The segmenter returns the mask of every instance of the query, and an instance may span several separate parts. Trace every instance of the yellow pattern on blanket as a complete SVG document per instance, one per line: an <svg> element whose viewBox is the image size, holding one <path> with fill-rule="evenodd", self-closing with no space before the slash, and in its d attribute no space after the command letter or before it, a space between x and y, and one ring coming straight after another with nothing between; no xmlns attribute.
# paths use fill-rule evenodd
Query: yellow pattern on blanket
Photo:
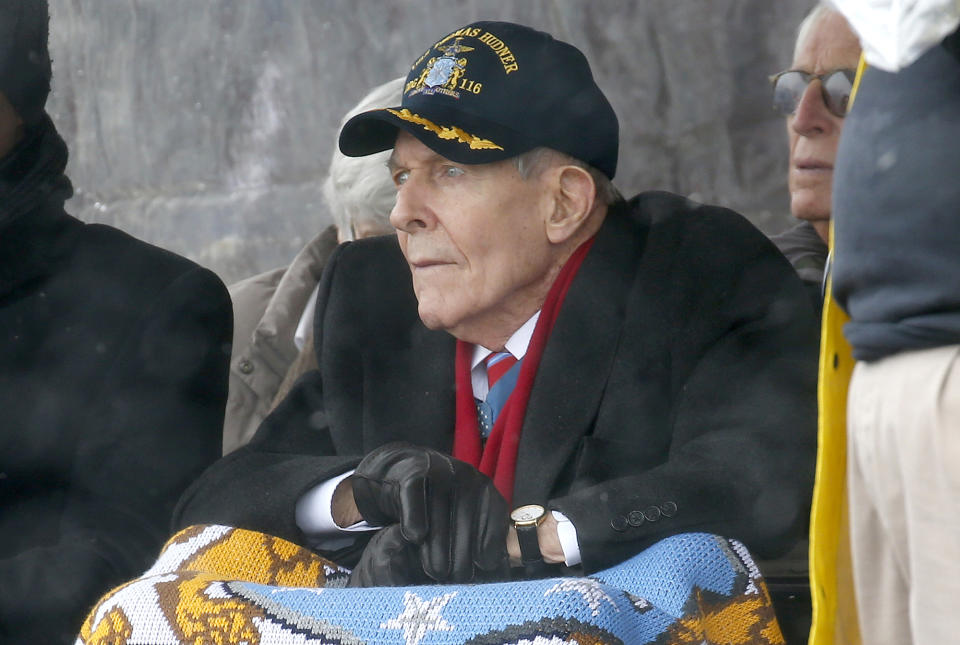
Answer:
<svg viewBox="0 0 960 645"><path fill-rule="evenodd" d="M155 605L164 615L166 625L174 630L176 639L184 643L239 643L260 644L260 633L253 620L264 618L263 611L256 605L237 598L216 593L223 580L237 579L261 584L288 587L324 587L328 574L345 571L321 557L295 544L273 536L247 530L223 527L195 526L179 532L168 541L156 565L141 578L113 590L98 603L100 612L92 612L81 628L80 639L91 645L110 645L127 642L132 637L133 621L125 612L121 602L110 602L124 597L124 589L148 580L159 600Z"/></svg>

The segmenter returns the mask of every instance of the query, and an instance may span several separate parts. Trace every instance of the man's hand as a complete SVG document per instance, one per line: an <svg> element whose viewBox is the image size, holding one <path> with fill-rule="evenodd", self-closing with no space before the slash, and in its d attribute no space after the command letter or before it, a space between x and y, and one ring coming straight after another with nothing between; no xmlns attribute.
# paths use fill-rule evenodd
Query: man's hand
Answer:
<svg viewBox="0 0 960 645"><path fill-rule="evenodd" d="M537 528L537 534L540 551L544 561L551 564L564 563L565 559L557 530L558 522L551 511L547 511L545 519ZM521 554L516 529L510 525L507 540L507 549L511 566L522 567Z"/></svg>
<svg viewBox="0 0 960 645"><path fill-rule="evenodd" d="M468 464L436 451L403 443L393 443L380 447L367 455L350 478L354 503L361 516L369 523L382 526L399 524L400 536L409 543L419 546L420 564L424 573L437 582L465 582L505 578L507 570L506 539L508 524L507 504L490 479Z"/></svg>
<svg viewBox="0 0 960 645"><path fill-rule="evenodd" d="M399 523L378 531L366 546L357 565L352 569L347 586L355 587L405 586L409 585L428 584L432 582L423 571L420 563L418 547L406 541L402 536Z"/></svg>

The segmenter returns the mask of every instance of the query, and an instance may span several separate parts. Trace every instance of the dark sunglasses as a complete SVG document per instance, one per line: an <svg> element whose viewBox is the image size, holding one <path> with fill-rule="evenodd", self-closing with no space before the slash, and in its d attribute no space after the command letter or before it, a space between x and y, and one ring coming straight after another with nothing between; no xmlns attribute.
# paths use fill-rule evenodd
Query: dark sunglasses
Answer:
<svg viewBox="0 0 960 645"><path fill-rule="evenodd" d="M831 113L841 118L845 116L856 72L851 69L840 69L817 75L798 70L786 70L770 77L773 88L773 109L784 116L794 113L808 85L814 80L820 80L822 98L826 106Z"/></svg>

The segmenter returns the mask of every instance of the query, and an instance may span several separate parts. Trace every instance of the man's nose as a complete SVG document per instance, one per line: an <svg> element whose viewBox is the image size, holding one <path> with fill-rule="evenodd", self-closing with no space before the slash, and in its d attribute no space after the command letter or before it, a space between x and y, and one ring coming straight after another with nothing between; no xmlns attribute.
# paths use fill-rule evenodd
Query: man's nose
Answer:
<svg viewBox="0 0 960 645"><path fill-rule="evenodd" d="M834 117L830 113L823 98L821 81L815 78L807 86L804 91L793 115L790 127L799 134L805 136L813 136L817 134L827 133L836 127Z"/></svg>
<svg viewBox="0 0 960 645"><path fill-rule="evenodd" d="M435 222L435 217L430 209L428 200L429 192L428 187L414 177L412 172L406 182L398 187L397 198L390 215L390 223L395 229L408 233L412 233L431 228Z"/></svg>

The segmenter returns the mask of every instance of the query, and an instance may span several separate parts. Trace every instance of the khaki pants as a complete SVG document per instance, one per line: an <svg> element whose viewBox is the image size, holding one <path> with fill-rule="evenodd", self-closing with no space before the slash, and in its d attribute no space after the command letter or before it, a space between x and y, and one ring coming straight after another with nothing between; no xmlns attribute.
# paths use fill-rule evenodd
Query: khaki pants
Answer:
<svg viewBox="0 0 960 645"><path fill-rule="evenodd" d="M854 371L848 397L848 483L854 579L863 645L940 645L960 642L960 345L899 354L871 364L858 363Z"/></svg>

